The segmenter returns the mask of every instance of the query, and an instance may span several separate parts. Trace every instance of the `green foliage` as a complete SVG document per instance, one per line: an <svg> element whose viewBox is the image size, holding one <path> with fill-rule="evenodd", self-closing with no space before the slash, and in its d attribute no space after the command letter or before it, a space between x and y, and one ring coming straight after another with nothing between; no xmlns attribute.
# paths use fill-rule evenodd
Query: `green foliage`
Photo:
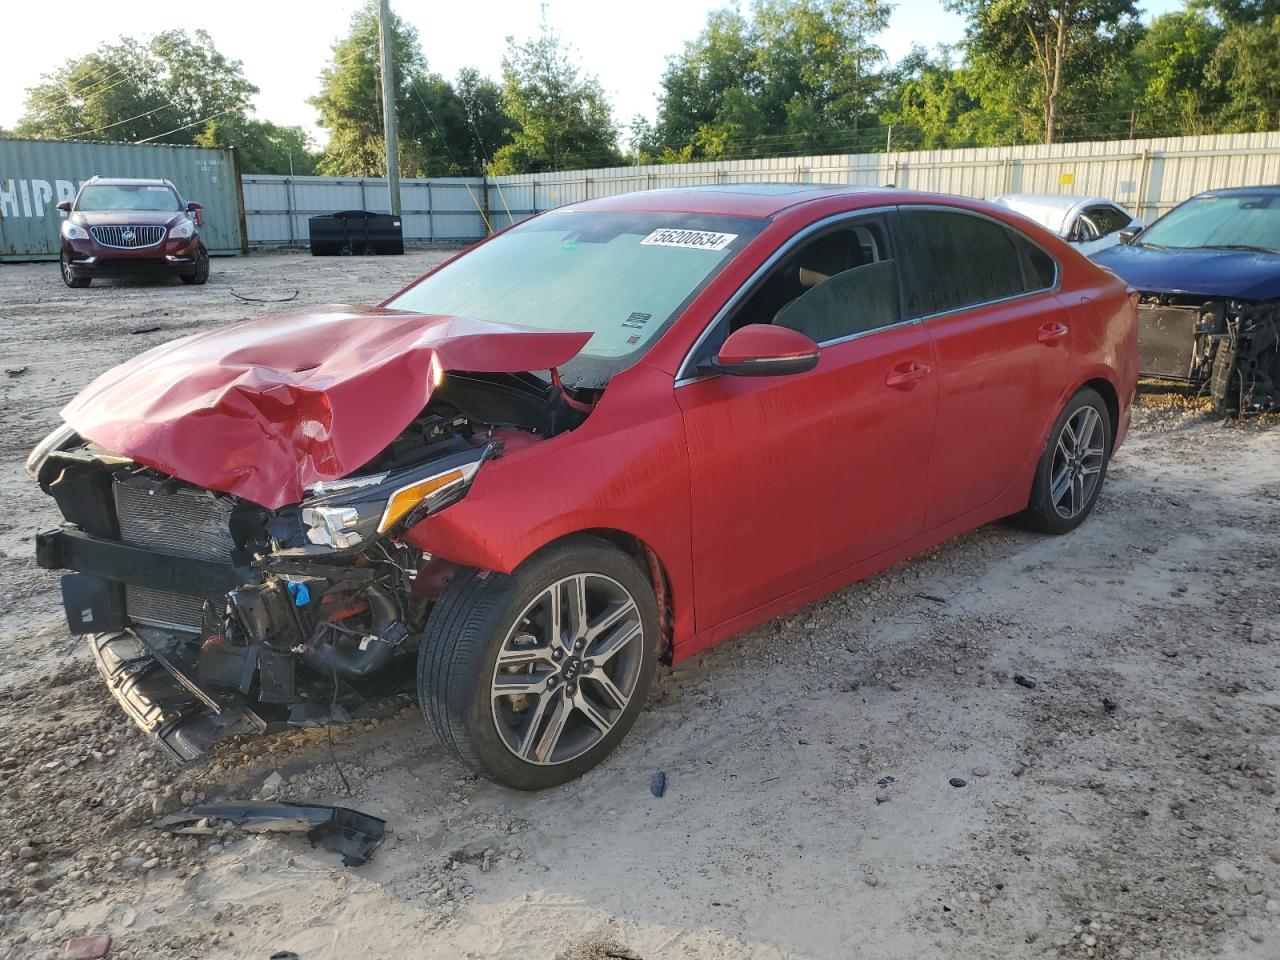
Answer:
<svg viewBox="0 0 1280 960"><path fill-rule="evenodd" d="M765 156L782 152L809 152L856 147L863 129L876 126L876 100L884 81L879 69L885 55L872 39L887 26L891 6L881 0L754 0L749 18L732 9L712 12L703 31L669 62L662 80L657 121L644 148L668 161L729 156Z"/></svg>
<svg viewBox="0 0 1280 960"><path fill-rule="evenodd" d="M428 69L416 31L393 13L391 20L401 176L455 176L480 174L490 154L509 140L508 120L502 110L499 87L473 69L463 69L454 84ZM348 34L334 45L332 61L321 73L321 92L308 101L320 112L320 125L329 131L329 140L317 169L321 174L349 176L381 176L385 174L378 14L376 2L368 2L353 15Z"/></svg>
<svg viewBox="0 0 1280 960"><path fill-rule="evenodd" d="M511 140L495 152L490 172L497 174L610 166L622 162L617 146L617 131L607 99L596 77L584 75L558 37L544 22L540 35L519 45L509 37L508 50L503 62L502 106L512 122Z"/></svg>
<svg viewBox="0 0 1280 960"><path fill-rule="evenodd" d="M215 49L207 32L174 30L161 33L145 44L128 37L99 47L94 53L68 63L28 89L24 113L14 132L21 137L124 141L153 140L166 143L193 144L211 121L233 119L243 122L251 111L250 99L258 90L244 78L240 62L227 59Z"/></svg>
<svg viewBox="0 0 1280 960"><path fill-rule="evenodd" d="M235 146L240 150L241 169L246 174L286 174L302 176L314 174L319 157L309 137L300 126L283 127L267 121L232 117L211 121L196 138L196 144L210 147Z"/></svg>

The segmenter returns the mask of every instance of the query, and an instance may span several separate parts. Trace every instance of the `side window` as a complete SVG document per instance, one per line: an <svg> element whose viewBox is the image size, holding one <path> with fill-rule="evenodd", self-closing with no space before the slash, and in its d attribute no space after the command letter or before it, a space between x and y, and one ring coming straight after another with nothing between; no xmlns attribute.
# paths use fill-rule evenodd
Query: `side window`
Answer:
<svg viewBox="0 0 1280 960"><path fill-rule="evenodd" d="M901 214L910 227L911 259L915 281L909 304L913 317L944 312L1025 293L1022 260L1011 231L1000 223L967 213L937 210L920 210L904 207Z"/></svg>
<svg viewBox="0 0 1280 960"><path fill-rule="evenodd" d="M1131 218L1114 206L1109 204L1100 204L1086 208L1082 215L1082 219L1092 227L1097 236L1087 239L1099 239L1124 228L1130 223Z"/></svg>
<svg viewBox="0 0 1280 960"><path fill-rule="evenodd" d="M784 257L750 296L735 311L729 326L730 331L750 323L771 323L797 330L822 343L896 323L901 319L898 267L883 222L877 219L862 221L825 232L805 242Z"/></svg>
<svg viewBox="0 0 1280 960"><path fill-rule="evenodd" d="M1030 292L1052 288L1056 284L1057 274L1057 262L1039 246L1016 231L1011 231L1021 256L1025 281L1025 289Z"/></svg>

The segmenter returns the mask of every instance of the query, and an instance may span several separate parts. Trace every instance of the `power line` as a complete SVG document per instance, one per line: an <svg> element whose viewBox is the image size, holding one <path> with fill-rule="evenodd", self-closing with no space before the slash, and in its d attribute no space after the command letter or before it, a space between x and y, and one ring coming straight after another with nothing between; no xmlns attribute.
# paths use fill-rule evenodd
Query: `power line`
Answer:
<svg viewBox="0 0 1280 960"><path fill-rule="evenodd" d="M185 124L168 131L146 138L132 141L137 144L150 142L169 135L207 122L223 115L243 109L240 105L236 105L205 117Z"/></svg>

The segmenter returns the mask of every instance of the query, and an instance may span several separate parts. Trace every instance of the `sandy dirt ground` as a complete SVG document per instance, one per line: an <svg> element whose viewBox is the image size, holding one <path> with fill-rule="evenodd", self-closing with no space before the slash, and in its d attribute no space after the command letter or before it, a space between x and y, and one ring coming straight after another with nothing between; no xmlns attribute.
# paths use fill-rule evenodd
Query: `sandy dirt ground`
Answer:
<svg viewBox="0 0 1280 960"><path fill-rule="evenodd" d="M55 578L33 564L33 532L58 518L20 466L61 405L99 371L161 340L279 308L235 299L297 297L291 305L378 300L442 255L416 253L400 258L331 260L281 254L215 261L208 286L96 284L85 292L65 289L54 265L0 266L0 706L0 957L48 958L67 936L109 931L115 958L344 958L924 958L1274 958L1280 955L1280 588L1280 432L1273 419L1224 424L1178 393L1146 392L1093 517L1071 536L1050 539L996 523L661 673L649 706L629 738L602 766L563 789L523 796L475 779L444 755L414 710L335 732L335 753L354 795L344 794L322 733L309 731L222 746L209 764L174 768L127 723L100 684L82 642L65 634ZM154 817L200 798L244 798L279 780L279 797L348 804L388 820L388 839L369 864L352 870L298 838L240 834L174 840L154 829ZM666 796L649 793L654 772L667 772Z"/></svg>

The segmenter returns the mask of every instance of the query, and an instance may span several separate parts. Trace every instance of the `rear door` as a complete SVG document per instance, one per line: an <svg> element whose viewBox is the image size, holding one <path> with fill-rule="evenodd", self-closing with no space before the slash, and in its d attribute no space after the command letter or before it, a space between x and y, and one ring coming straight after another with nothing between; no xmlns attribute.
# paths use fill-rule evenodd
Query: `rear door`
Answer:
<svg viewBox="0 0 1280 960"><path fill-rule="evenodd" d="M1056 295L1057 265L1049 255L1021 234L994 219L955 208L902 207L914 280L908 305L933 340L939 381L938 408L927 487L926 529L933 529L982 507L1004 493L1029 456L1040 454L1040 433L1048 408L1056 403L1067 373L1067 345L1070 338L1069 313Z"/></svg>

